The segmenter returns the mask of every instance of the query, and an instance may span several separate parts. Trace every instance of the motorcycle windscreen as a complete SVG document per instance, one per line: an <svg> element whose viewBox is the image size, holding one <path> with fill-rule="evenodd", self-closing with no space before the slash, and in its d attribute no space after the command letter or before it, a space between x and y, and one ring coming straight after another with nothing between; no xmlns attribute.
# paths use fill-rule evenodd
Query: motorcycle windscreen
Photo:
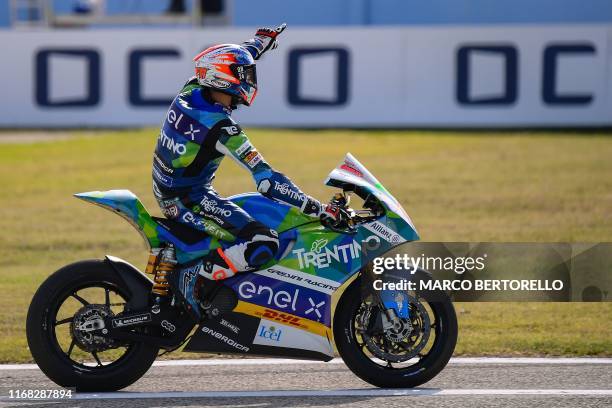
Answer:
<svg viewBox="0 0 612 408"><path fill-rule="evenodd" d="M350 185L357 186L367 191L376 197L395 213L408 223L415 233L417 232L412 220L395 197L388 191L372 173L354 157L351 153L347 153L344 159L328 176L325 182L326 185L343 188L345 186Z"/></svg>

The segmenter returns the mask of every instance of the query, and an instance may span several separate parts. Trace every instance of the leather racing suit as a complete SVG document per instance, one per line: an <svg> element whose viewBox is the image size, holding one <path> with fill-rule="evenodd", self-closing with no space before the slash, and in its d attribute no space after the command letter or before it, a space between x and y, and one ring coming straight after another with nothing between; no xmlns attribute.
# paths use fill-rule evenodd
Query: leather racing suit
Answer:
<svg viewBox="0 0 612 408"><path fill-rule="evenodd" d="M216 171L224 157L228 156L251 173L260 193L269 198L297 207L305 214L315 217L320 215L322 206L319 201L303 193L290 179L273 169L251 143L240 127L231 117L231 111L220 104L214 102L207 96L208 90L198 84L196 79L192 78L186 83L169 108L158 138L153 160L153 190L164 215L221 239L223 248L211 255L218 258L211 263L222 264L222 268L202 268L200 274L209 279L224 279L238 272L253 270L269 261L275 256L279 246L277 233L254 219L246 212L228 199L219 196L211 184Z"/></svg>

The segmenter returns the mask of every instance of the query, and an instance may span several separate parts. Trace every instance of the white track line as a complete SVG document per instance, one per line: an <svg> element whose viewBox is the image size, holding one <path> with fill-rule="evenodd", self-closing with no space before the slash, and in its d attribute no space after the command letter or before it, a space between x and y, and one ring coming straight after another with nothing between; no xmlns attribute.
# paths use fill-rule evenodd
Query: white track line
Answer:
<svg viewBox="0 0 612 408"><path fill-rule="evenodd" d="M558 364L567 365L590 364L612 364L612 358L591 358L587 357L577 358L558 358L552 357L548 358L514 357L458 357L450 359L449 365L461 365L498 364L502 365L509 364L552 365ZM293 365L316 364L344 364L340 358L335 358L326 363L319 361L287 359L261 358L246 358L244 359L210 359L188 360L161 360L153 363L154 367L202 366L229 366L258 365ZM37 364L0 364L0 371L5 370L31 370L38 369Z"/></svg>
<svg viewBox="0 0 612 408"><path fill-rule="evenodd" d="M273 397L295 397L300 398L313 397L391 397L406 396L410 397L419 396L472 396L477 395L500 396L532 395L547 396L612 396L612 389L593 389L589 390L573 389L437 389L366 389L344 390L275 390L253 391L165 392L154 393L144 392L77 393L71 398L77 400L106 400L129 399L166 399L189 398L236 398ZM7 401L8 397L0 397L0 401Z"/></svg>
<svg viewBox="0 0 612 408"><path fill-rule="evenodd" d="M556 357L458 357L450 359L450 364L542 364L546 365L555 364L612 364L612 358L603 358L581 357L572 358Z"/></svg>

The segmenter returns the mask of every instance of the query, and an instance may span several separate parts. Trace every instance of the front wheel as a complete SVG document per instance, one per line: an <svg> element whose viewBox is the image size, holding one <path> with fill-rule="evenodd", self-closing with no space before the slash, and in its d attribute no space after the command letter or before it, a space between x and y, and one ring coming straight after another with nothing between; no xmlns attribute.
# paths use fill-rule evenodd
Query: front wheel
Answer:
<svg viewBox="0 0 612 408"><path fill-rule="evenodd" d="M431 295L410 293L409 298L410 317L403 320L401 328L385 331L373 329L374 320L379 312L378 305L363 301L360 288L359 281L355 281L344 293L336 310L333 329L336 346L341 357L352 372L365 381L373 385L384 388L409 388L418 386L432 379L445 367L453 353L456 344L458 331L456 315L451 300L443 293L436 293L434 301Z"/></svg>
<svg viewBox="0 0 612 408"><path fill-rule="evenodd" d="M158 353L158 347L142 343L118 342L101 335L105 331L103 320L123 311L130 297L129 292L110 265L100 260L87 260L68 265L55 272L39 287L32 300L28 313L26 327L28 344L33 357L40 368L53 382L64 387L74 387L80 391L113 391L126 387L136 381L150 368Z"/></svg>

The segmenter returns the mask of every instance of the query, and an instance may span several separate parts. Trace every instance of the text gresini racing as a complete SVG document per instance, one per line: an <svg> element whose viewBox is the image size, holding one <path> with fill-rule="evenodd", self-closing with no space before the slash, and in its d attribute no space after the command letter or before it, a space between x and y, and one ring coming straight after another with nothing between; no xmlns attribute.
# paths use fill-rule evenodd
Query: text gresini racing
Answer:
<svg viewBox="0 0 612 408"><path fill-rule="evenodd" d="M292 251L297 257L301 269L311 266L319 268L324 268L329 267L333 260L337 262L346 263L361 256L362 246L360 242L353 240L351 243L329 247L325 246L326 242L317 248L313 243L313 248L307 252L302 248ZM380 237L373 235L366 239L363 243L368 245L380 243Z"/></svg>

